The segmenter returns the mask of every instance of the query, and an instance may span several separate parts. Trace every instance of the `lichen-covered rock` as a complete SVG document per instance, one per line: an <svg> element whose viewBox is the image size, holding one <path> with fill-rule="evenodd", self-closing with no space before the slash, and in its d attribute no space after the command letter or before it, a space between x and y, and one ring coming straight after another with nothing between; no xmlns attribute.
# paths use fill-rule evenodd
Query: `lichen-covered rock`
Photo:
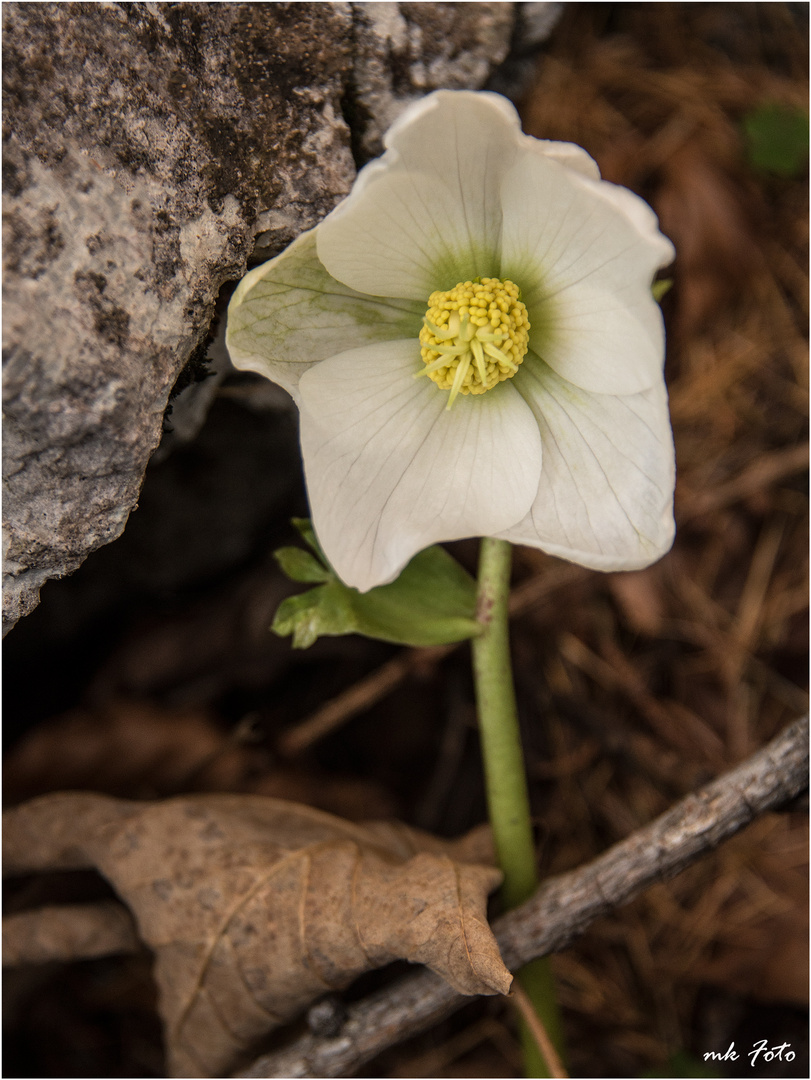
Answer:
<svg viewBox="0 0 811 1080"><path fill-rule="evenodd" d="M405 3L354 3L357 42L356 77L356 102L363 129L359 142L363 158L374 156L381 152L383 134L407 105L438 88L459 89L482 87L491 73L506 57L515 18L514 5L502 3Z"/></svg>
<svg viewBox="0 0 811 1080"><path fill-rule="evenodd" d="M217 294L225 281L242 276L257 233L270 254L315 223L347 193L355 174L354 155L372 151L397 109L434 86L479 87L508 50L513 4L350 4L341 2L253 4L4 4L3 12L5 267L4 371L4 628L35 607L42 582L74 570L90 552L118 536L136 502L147 461L159 440L168 396L180 371L208 333Z"/></svg>
<svg viewBox="0 0 811 1080"><path fill-rule="evenodd" d="M257 223L275 231L279 247L330 209L352 183L354 167L339 103L351 64L351 15L348 5L13 4L4 6L4 145L6 289L4 339L5 590L4 617L7 626L35 605L42 581L74 569L91 550L118 536L137 498L145 466L160 437L163 412L176 377L208 327L221 283L243 273Z"/></svg>

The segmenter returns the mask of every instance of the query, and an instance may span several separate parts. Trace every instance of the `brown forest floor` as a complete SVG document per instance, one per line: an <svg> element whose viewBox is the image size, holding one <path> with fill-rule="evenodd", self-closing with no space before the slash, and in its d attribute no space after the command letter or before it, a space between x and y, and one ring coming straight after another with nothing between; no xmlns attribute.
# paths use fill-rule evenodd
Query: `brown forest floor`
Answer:
<svg viewBox="0 0 811 1080"><path fill-rule="evenodd" d="M569 4L521 108L528 133L580 143L596 158L605 176L648 198L678 249L674 287L663 303L669 334L667 370L678 463L677 538L673 551L650 570L622 575L597 575L524 548L516 552L514 642L517 684L545 875L579 865L649 820L689 790L741 760L807 708L807 176L785 180L748 165L741 119L766 102L807 108L807 6L778 4ZM393 815L447 836L484 819L468 659L464 646L407 659L401 651L360 639L324 640L302 654L266 634L273 610L288 589L267 553L292 538L286 521L303 508L292 418L285 411L259 412L250 379L226 383L200 439L150 469L139 511L122 540L92 557L72 579L45 587L42 606L7 639L7 802L66 787L88 787L130 797L164 796L192 790L253 791L293 798L353 818ZM600 922L554 961L576 1076L639 1076L664 1065L675 1054L789 1041L797 1058L716 1075L808 1076L807 814L798 810L765 816L702 863ZM6 1076L161 1076L162 1066L147 962L135 958L16 972L7 981ZM521 1059L511 1013L501 1002L484 1001L364 1070L363 1075L402 1077L519 1076ZM98 885L76 874L70 881L26 886L26 901L89 896ZM292 732L334 699L330 731L296 747ZM456 552L470 566L476 545L458 544Z"/></svg>

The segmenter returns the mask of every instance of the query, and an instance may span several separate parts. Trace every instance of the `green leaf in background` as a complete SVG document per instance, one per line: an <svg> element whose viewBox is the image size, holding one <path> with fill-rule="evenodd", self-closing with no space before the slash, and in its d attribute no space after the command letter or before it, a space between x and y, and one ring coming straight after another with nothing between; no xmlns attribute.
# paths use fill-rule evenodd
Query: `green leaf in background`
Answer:
<svg viewBox="0 0 811 1080"><path fill-rule="evenodd" d="M686 1051L680 1050L673 1054L664 1066L644 1072L641 1076L647 1078L718 1078L722 1075L711 1064L703 1062Z"/></svg>
<svg viewBox="0 0 811 1080"><path fill-rule="evenodd" d="M809 152L809 114L801 108L773 103L763 105L746 115L742 121L746 137L749 163L757 169L788 178L799 176L806 168Z"/></svg>
<svg viewBox="0 0 811 1080"><path fill-rule="evenodd" d="M453 643L475 636L481 629L475 618L476 582L441 546L429 548L415 556L395 582L363 593L342 583L327 564L309 521L295 518L294 525L317 557L302 549L286 547L274 553L284 573L294 581L320 583L317 588L286 599L279 606L271 629L281 636L293 636L293 648L308 648L319 637L354 633L398 644L421 646Z"/></svg>

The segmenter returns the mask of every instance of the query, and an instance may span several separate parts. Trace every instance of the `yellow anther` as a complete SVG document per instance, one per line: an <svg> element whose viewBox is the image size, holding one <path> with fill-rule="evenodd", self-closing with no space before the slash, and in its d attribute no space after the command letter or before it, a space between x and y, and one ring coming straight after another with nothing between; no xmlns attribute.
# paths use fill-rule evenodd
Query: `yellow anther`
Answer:
<svg viewBox="0 0 811 1080"><path fill-rule="evenodd" d="M416 374L429 376L439 387L450 391L447 408L451 407L458 394L482 394L515 375L527 351L530 326L525 305L519 300L519 288L509 280L485 278L458 284L449 291L437 291L431 294L420 334L421 354L425 367Z"/></svg>

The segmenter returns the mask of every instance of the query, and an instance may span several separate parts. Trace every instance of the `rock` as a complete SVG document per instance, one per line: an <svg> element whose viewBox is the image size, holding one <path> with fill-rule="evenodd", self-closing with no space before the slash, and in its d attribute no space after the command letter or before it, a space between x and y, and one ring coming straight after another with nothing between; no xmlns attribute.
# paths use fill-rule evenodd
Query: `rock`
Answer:
<svg viewBox="0 0 811 1080"><path fill-rule="evenodd" d="M521 102L531 89L538 65L538 55L543 44L549 37L562 15L566 4L558 2L536 2L528 0L516 5L516 18L511 49L505 61L491 76L486 85L486 89L502 94L515 102Z"/></svg>
<svg viewBox="0 0 811 1080"><path fill-rule="evenodd" d="M351 65L351 13L347 5L95 5L17 4L4 7L6 316L4 330L5 626L33 608L42 582L75 569L89 552L119 535L136 500L148 458L159 441L168 394L189 356L207 332L220 285L243 274L257 227L273 231L279 248L330 210L350 186L355 171L339 103Z"/></svg>
<svg viewBox="0 0 811 1080"><path fill-rule="evenodd" d="M318 221L350 190L357 160L375 152L384 128L409 101L436 86L479 87L507 52L514 14L512 4L338 4L5 4L3 11L5 254L4 387L4 629L34 608L44 581L72 572L90 552L118 537L135 505L147 463L159 441L168 397L182 368L205 346L218 293L225 282L243 276L258 233L269 255Z"/></svg>
<svg viewBox="0 0 811 1080"><path fill-rule="evenodd" d="M503 3L354 3L356 33L355 104L363 129L358 142L362 161L377 155L382 151L382 136L407 105L438 88L459 89L482 87L492 72L506 57L515 20L515 5Z"/></svg>

